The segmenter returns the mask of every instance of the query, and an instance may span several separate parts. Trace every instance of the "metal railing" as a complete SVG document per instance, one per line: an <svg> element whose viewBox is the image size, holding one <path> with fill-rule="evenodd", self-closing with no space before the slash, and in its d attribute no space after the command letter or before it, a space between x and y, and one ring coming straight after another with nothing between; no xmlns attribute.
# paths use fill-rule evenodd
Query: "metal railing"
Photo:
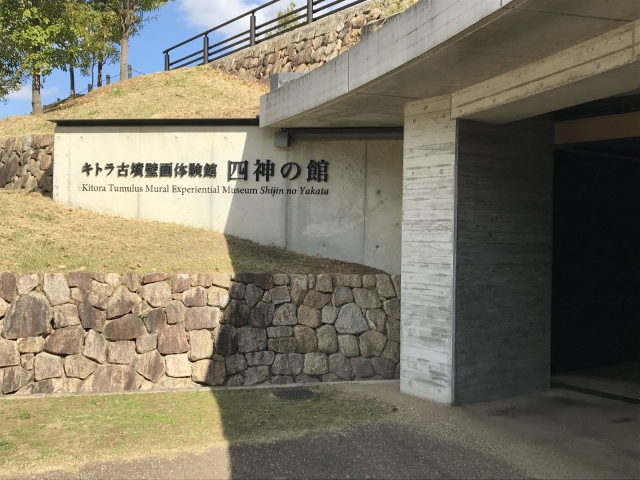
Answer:
<svg viewBox="0 0 640 480"><path fill-rule="evenodd" d="M164 70L170 70L189 66L206 64L291 31L304 25L310 24L337 12L368 1L369 0L307 0L305 5L257 25L256 12L284 0L270 0L258 7L171 47L164 51ZM209 44L209 34L236 23L247 22L248 16L248 29L213 44ZM170 51L189 45L195 42L201 43L198 49L175 60L170 59ZM291 0L285 0L285 5Z"/></svg>

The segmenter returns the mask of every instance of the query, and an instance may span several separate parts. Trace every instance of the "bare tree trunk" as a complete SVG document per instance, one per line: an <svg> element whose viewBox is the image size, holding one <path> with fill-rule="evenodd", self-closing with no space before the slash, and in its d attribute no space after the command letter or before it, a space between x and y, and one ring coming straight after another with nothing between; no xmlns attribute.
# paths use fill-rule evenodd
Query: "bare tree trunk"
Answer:
<svg viewBox="0 0 640 480"><path fill-rule="evenodd" d="M103 83L102 81L103 75L103 63L100 59L97 62L97 71L98 69L97 78L97 87L102 87Z"/></svg>
<svg viewBox="0 0 640 480"><path fill-rule="evenodd" d="M120 82L127 78L127 71L126 73L128 57L129 39L129 27L123 31L121 42L120 67Z"/></svg>
<svg viewBox="0 0 640 480"><path fill-rule="evenodd" d="M75 88L75 82L74 67L70 66L69 70L70 74L70 96L75 96L76 93Z"/></svg>
<svg viewBox="0 0 640 480"><path fill-rule="evenodd" d="M40 74L35 74L32 78L32 114L43 114L43 109L41 95L41 78Z"/></svg>

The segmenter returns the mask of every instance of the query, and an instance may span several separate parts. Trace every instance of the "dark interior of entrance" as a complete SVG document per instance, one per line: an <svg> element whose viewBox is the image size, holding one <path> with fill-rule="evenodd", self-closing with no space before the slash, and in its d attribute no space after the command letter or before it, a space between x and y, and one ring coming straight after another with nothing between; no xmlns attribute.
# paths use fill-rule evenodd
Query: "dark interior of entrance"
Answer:
<svg viewBox="0 0 640 480"><path fill-rule="evenodd" d="M574 144L556 149L554 176L553 267L551 342L551 373L557 373L640 361L640 138L624 138Z"/></svg>

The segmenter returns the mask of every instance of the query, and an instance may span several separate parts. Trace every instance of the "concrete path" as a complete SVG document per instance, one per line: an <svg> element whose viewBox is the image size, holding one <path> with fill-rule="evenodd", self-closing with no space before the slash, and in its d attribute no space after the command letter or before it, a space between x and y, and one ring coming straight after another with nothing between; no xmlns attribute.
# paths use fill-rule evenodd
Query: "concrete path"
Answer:
<svg viewBox="0 0 640 480"><path fill-rule="evenodd" d="M339 433L311 434L300 438L265 444L234 445L228 448L214 448L198 454L185 453L164 457L153 457L127 462L98 462L86 465L76 472L58 471L37 478L194 478L511 478L639 478L638 406L568 391L556 390L546 393L468 407L451 408L401 395L396 383L329 386L321 387L368 394L397 407L398 411L383 421L347 429Z"/></svg>

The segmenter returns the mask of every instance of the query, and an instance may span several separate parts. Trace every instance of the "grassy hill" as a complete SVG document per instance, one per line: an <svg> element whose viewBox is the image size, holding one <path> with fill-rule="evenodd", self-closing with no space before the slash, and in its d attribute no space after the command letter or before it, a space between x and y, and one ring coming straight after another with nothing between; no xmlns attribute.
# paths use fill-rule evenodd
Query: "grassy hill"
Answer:
<svg viewBox="0 0 640 480"><path fill-rule="evenodd" d="M123 218L72 208L55 203L49 198L36 194L0 190L0 271L29 272L65 272L79 270L94 272L123 272L129 270L144 273L155 271L191 273L220 271L224 273L241 272L296 273L347 273L377 273L379 271L360 265L296 254L279 248L262 246L250 241L206 230L167 223Z"/></svg>
<svg viewBox="0 0 640 480"><path fill-rule="evenodd" d="M205 66L157 73L142 76L96 89L86 95L64 102L54 109L42 115L13 116L0 120L0 137L53 132L54 126L49 119L108 118L221 118L254 117L259 114L259 98L268 91L267 87L255 82L250 82Z"/></svg>

